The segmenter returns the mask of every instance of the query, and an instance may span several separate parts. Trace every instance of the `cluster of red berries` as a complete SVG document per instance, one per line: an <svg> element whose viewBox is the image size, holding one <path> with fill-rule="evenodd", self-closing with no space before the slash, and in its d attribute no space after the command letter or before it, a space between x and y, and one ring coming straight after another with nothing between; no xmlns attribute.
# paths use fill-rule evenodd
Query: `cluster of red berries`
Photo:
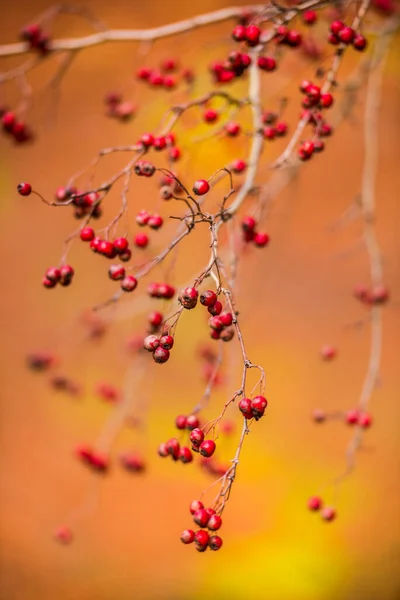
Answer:
<svg viewBox="0 0 400 600"><path fill-rule="evenodd" d="M16 143L22 143L30 141L33 137L33 133L26 124L22 121L18 120L16 115L14 112L4 109L0 108L0 112L1 122L2 128L5 133L13 138Z"/></svg>
<svg viewBox="0 0 400 600"><path fill-rule="evenodd" d="M137 286L138 282L134 276L130 275L126 275L125 268L121 265L116 264L110 266L108 272L110 279L114 281L121 281L120 285L122 290L126 292L131 292L135 290Z"/></svg>
<svg viewBox="0 0 400 600"><path fill-rule="evenodd" d="M119 457L120 463L123 468L128 471L132 473L141 473L145 471L146 467L145 461L141 456L136 453L130 452L122 452Z"/></svg>
<svg viewBox="0 0 400 600"><path fill-rule="evenodd" d="M157 230L161 228L163 224L163 219L160 215L155 213L153 214L148 213L146 210L141 210L136 217L136 223L141 227L148 226L152 229Z"/></svg>
<svg viewBox="0 0 400 600"><path fill-rule="evenodd" d="M109 466L109 462L107 457L100 453L96 452L89 446L79 446L76 451L77 456L81 459L83 463L96 472L104 473L108 470Z"/></svg>
<svg viewBox="0 0 400 600"><path fill-rule="evenodd" d="M190 529L183 530L180 540L185 544L195 543L196 551L203 552L209 548L215 551L220 549L223 542L220 536L212 534L213 532L219 530L222 524L222 519L213 508L204 508L203 502L196 500L191 503L189 510L192 515L194 523L200 527L196 532ZM207 527L209 531L205 531Z"/></svg>
<svg viewBox="0 0 400 600"><path fill-rule="evenodd" d="M190 84L194 81L194 74L192 70L187 68L180 69L177 59L169 58L162 61L159 68L153 68L141 67L137 72L137 78L148 83L152 87L163 87L168 90L173 89L177 86L180 80Z"/></svg>
<svg viewBox="0 0 400 600"><path fill-rule="evenodd" d="M215 82L223 84L229 83L236 78L241 77L251 64L251 57L247 54L236 51L231 51L226 60L213 62L208 68L213 76Z"/></svg>
<svg viewBox="0 0 400 600"><path fill-rule="evenodd" d="M278 114L270 111L263 111L262 118L263 124L266 126L262 128L262 132L264 139L272 140L278 137L283 137L287 134L288 126L286 122L282 121L278 121Z"/></svg>
<svg viewBox="0 0 400 600"><path fill-rule="evenodd" d="M330 32L328 38L329 43L336 45L342 43L347 45L352 44L355 49L359 51L363 51L367 45L367 41L365 37L359 33L357 33L351 26L346 26L343 22L339 20L334 20L330 25Z"/></svg>
<svg viewBox="0 0 400 600"><path fill-rule="evenodd" d="M101 197L99 192L95 191L85 193L78 191L75 187L71 186L67 187L61 186L56 190L55 196L56 202L70 202L70 203L74 210L74 217L78 220L90 215L91 218L98 219L102 216L102 211L100 201Z"/></svg>
<svg viewBox="0 0 400 600"><path fill-rule="evenodd" d="M165 283L151 282L148 287L148 293L152 298L167 299L172 299L175 294L175 288L169 284Z"/></svg>
<svg viewBox="0 0 400 600"><path fill-rule="evenodd" d="M164 457L171 456L174 461L180 460L184 464L192 462L193 458L193 454L189 448L185 446L181 446L179 442L176 438L170 438L167 442L159 444L158 451L159 456Z"/></svg>
<svg viewBox="0 0 400 600"><path fill-rule="evenodd" d="M257 232L255 228L256 228L256 220L251 216L246 216L242 219L241 226L243 235L243 239L245 243L253 242L255 246L260 247L264 247L268 244L270 239L268 234L264 232Z"/></svg>
<svg viewBox="0 0 400 600"><path fill-rule="evenodd" d="M204 439L205 437L204 433L201 429L197 427L191 431L189 438L194 452L199 452L204 458L209 458L215 453L216 445L214 441L210 439Z"/></svg>
<svg viewBox="0 0 400 600"><path fill-rule="evenodd" d="M364 429L370 428L373 422L372 416L367 412L356 409L351 410L346 412L344 416L344 421L347 425L354 426L358 426ZM329 417L324 410L320 409L313 410L312 417L313 421L317 423L322 423L326 421ZM337 417L336 414L331 416Z"/></svg>
<svg viewBox="0 0 400 600"><path fill-rule="evenodd" d="M217 294L211 290L207 290L200 295L200 303L207 308L208 312L212 315L209 320L210 332L211 338L216 340L220 339L228 343L234 336L234 328L232 327L233 321L233 317L232 313L227 311L223 312L223 308L222 304L218 299Z"/></svg>
<svg viewBox="0 0 400 600"><path fill-rule="evenodd" d="M43 278L42 282L44 287L49 288L54 288L58 283L65 287L70 285L72 281L74 274L74 269L69 265L64 265L59 268L55 267L51 267L47 269Z"/></svg>
<svg viewBox="0 0 400 600"><path fill-rule="evenodd" d="M44 55L49 52L49 44L50 40L48 35L44 34L41 28L38 24L33 24L26 27L22 30L20 35L23 40L28 42L31 49L36 50L41 54Z"/></svg>
<svg viewBox="0 0 400 600"><path fill-rule="evenodd" d="M164 363L168 361L170 357L170 351L174 344L174 338L170 335L166 334L159 337L153 334L151 334L144 339L143 346L146 350L152 353L154 361L157 363Z"/></svg>
<svg viewBox="0 0 400 600"><path fill-rule="evenodd" d="M107 107L107 116L115 118L121 121L127 121L135 114L136 110L135 106L131 102L127 101L123 101L122 95L116 92L111 92L106 95L105 99L105 103Z"/></svg>
<svg viewBox="0 0 400 600"><path fill-rule="evenodd" d="M354 290L354 296L363 303L368 305L377 304L382 304L386 302L389 298L389 291L387 287L383 285L377 285L370 289L363 285L358 285Z"/></svg>
<svg viewBox="0 0 400 600"><path fill-rule="evenodd" d="M264 414L268 403L267 399L263 396L259 395L260 396L256 396L252 399L244 397L239 403L239 409L243 415L247 420L254 418L258 421Z"/></svg>
<svg viewBox="0 0 400 600"><path fill-rule="evenodd" d="M182 193L183 189L177 178L176 174L172 173L169 175L163 175L160 180L160 197L164 200L170 200L175 195Z"/></svg>
<svg viewBox="0 0 400 600"><path fill-rule="evenodd" d="M328 522L333 521L337 515L336 510L332 507L324 507L323 502L321 498L317 496L311 496L308 501L308 510L315 512L320 511L323 519Z"/></svg>
<svg viewBox="0 0 400 600"><path fill-rule="evenodd" d="M103 239L95 235L95 231L90 227L83 227L80 232L81 241L90 242L89 248L94 252L102 255L109 259L113 259L117 256L124 262L130 261L131 256L131 251L129 247L129 243L126 237L120 237L114 240L113 242L108 240Z"/></svg>
<svg viewBox="0 0 400 600"><path fill-rule="evenodd" d="M333 98L332 94L328 93L321 93L321 88L309 80L304 80L300 85L300 90L305 96L302 103L302 106L307 109L312 108L326 109L332 106L333 102Z"/></svg>

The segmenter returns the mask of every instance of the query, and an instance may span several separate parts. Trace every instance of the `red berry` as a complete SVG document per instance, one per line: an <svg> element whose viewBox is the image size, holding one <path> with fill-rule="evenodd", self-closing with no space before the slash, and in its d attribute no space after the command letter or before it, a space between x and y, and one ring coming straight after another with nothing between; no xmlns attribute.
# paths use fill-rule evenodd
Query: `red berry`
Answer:
<svg viewBox="0 0 400 600"><path fill-rule="evenodd" d="M121 237L116 239L113 243L115 250L116 248L117 253L121 253L126 251L128 248L129 243L127 239L125 237Z"/></svg>
<svg viewBox="0 0 400 600"><path fill-rule="evenodd" d="M268 234L260 232L259 232L257 233L256 233L253 239L254 242L256 246L260 247L264 247L268 244L270 239Z"/></svg>
<svg viewBox="0 0 400 600"><path fill-rule="evenodd" d="M223 543L223 542L220 536L214 535L216 536L213 536L209 537L208 544L209 548L214 551L216 551L220 549Z"/></svg>
<svg viewBox="0 0 400 600"><path fill-rule="evenodd" d="M370 414L366 413L361 413L358 418L358 423L361 427L365 429L369 428L372 424L372 417Z"/></svg>
<svg viewBox="0 0 400 600"><path fill-rule="evenodd" d="M181 155L182 154L180 149L177 147L173 147L169 149L168 155L170 160L174 162L175 162L180 159Z"/></svg>
<svg viewBox="0 0 400 600"><path fill-rule="evenodd" d="M17 190L20 195L24 196L28 196L31 194L32 190L32 188L30 184L28 183L19 183L17 187Z"/></svg>
<svg viewBox="0 0 400 600"><path fill-rule="evenodd" d="M240 132L241 131L241 127L238 123L234 122L229 123L225 125L225 130L228 136L234 137L237 136Z"/></svg>
<svg viewBox="0 0 400 600"><path fill-rule="evenodd" d="M60 269L60 283L62 286L66 286L70 285L71 282L74 275L74 269L69 265L63 265Z"/></svg>
<svg viewBox="0 0 400 600"><path fill-rule="evenodd" d="M208 311L211 315L216 316L220 315L220 314L222 311L222 304L221 302L217 300L214 304L215 305L211 306L208 307Z"/></svg>
<svg viewBox="0 0 400 600"><path fill-rule="evenodd" d="M170 356L169 350L166 349L161 347L158 347L155 351L153 355L153 358L155 362L160 364L163 363L167 362Z"/></svg>
<svg viewBox="0 0 400 600"><path fill-rule="evenodd" d="M355 409L355 410L348 411L346 415L346 423L349 425L353 425L358 423L359 417L359 411Z"/></svg>
<svg viewBox="0 0 400 600"><path fill-rule="evenodd" d="M171 455L176 461L178 458L180 447L179 441L175 438L170 438L165 444L166 449L169 455Z"/></svg>
<svg viewBox="0 0 400 600"><path fill-rule="evenodd" d="M208 522L210 517L206 510L203 507L202 509L198 509L193 515L193 519L195 523L201 527L205 527L206 526Z"/></svg>
<svg viewBox="0 0 400 600"><path fill-rule="evenodd" d="M188 463L192 462L193 458L193 455L189 448L185 447L181 447L183 448L180 448L178 456L179 460L184 463Z"/></svg>
<svg viewBox="0 0 400 600"><path fill-rule="evenodd" d="M200 445L204 440L204 434L202 430L197 428L196 428L191 431L189 438L193 446L197 447L201 446Z"/></svg>
<svg viewBox="0 0 400 600"><path fill-rule="evenodd" d="M209 324L211 328L215 330L220 331L222 330L224 326L219 316L214 316L209 319Z"/></svg>
<svg viewBox="0 0 400 600"><path fill-rule="evenodd" d="M160 312L154 311L153 312L149 314L148 319L149 322L152 327L156 328L160 326L163 320L163 316Z"/></svg>
<svg viewBox="0 0 400 600"><path fill-rule="evenodd" d="M199 448L200 454L203 456L207 457L211 457L214 453L216 448L216 443L212 440L204 440L201 444Z"/></svg>
<svg viewBox="0 0 400 600"><path fill-rule="evenodd" d="M354 38L352 43L354 48L359 51L363 51L366 47L367 46L367 42L366 38L362 35L360 34L356 34Z"/></svg>
<svg viewBox="0 0 400 600"><path fill-rule="evenodd" d="M113 281L124 279L125 275L125 268L121 265L111 265L109 268L108 272L110 279L115 280Z"/></svg>
<svg viewBox="0 0 400 600"><path fill-rule="evenodd" d="M257 66L262 70L269 72L271 72L275 70L277 65L275 59L271 57L260 56L257 60Z"/></svg>
<svg viewBox="0 0 400 600"><path fill-rule="evenodd" d="M247 164L244 160L240 159L235 159L231 164L232 171L237 174L241 173L242 172L246 169L247 165Z"/></svg>
<svg viewBox="0 0 400 600"><path fill-rule="evenodd" d="M195 501L192 501L189 507L190 512L193 516L196 511L204 508L204 506L202 502L198 500L193 500Z"/></svg>
<svg viewBox="0 0 400 600"><path fill-rule="evenodd" d="M355 34L354 30L350 27L343 27L339 32L338 34L337 34L340 41L346 44L348 44L352 42L355 36Z"/></svg>
<svg viewBox="0 0 400 600"><path fill-rule="evenodd" d="M55 530L54 534L54 538L59 542L63 544L67 544L71 543L73 539L73 535L71 530L69 527L65 526L60 526Z"/></svg>
<svg viewBox="0 0 400 600"><path fill-rule="evenodd" d="M336 34L331 33L328 36L328 42L333 45L337 45L341 42L340 41Z"/></svg>
<svg viewBox="0 0 400 600"><path fill-rule="evenodd" d="M159 347L160 343L160 341L158 337L154 335L149 335L144 339L143 346L147 351L153 352Z"/></svg>
<svg viewBox="0 0 400 600"><path fill-rule="evenodd" d="M293 47L297 47L301 44L302 40L301 34L294 30L290 30L292 31L289 31L285 39L285 41L289 46Z"/></svg>
<svg viewBox="0 0 400 600"><path fill-rule="evenodd" d="M166 350L171 350L174 344L174 338L170 335L165 335L160 338L160 346Z"/></svg>
<svg viewBox="0 0 400 600"><path fill-rule="evenodd" d="M152 146L154 143L154 137L153 135L149 133L146 133L141 136L140 140L143 145L143 146L148 147Z"/></svg>
<svg viewBox="0 0 400 600"><path fill-rule="evenodd" d="M246 216L242 219L241 226L244 231L252 231L254 230L256 225L256 221L253 217L249 216Z"/></svg>
<svg viewBox="0 0 400 600"><path fill-rule="evenodd" d="M149 240L148 236L145 234L137 234L134 239L134 243L137 247L142 248L144 248L148 246Z"/></svg>
<svg viewBox="0 0 400 600"><path fill-rule="evenodd" d="M2 125L4 130L8 132L11 132L15 123L16 123L16 117L14 113L9 111L3 114L2 119Z"/></svg>
<svg viewBox="0 0 400 600"><path fill-rule="evenodd" d="M193 542L195 538L195 534L193 530L187 529L183 531L180 538L183 543L185 544L189 544Z"/></svg>
<svg viewBox="0 0 400 600"><path fill-rule="evenodd" d="M345 26L343 22L339 20L335 20L337 21L333 21L330 25L330 30L334 35L338 35L339 33Z"/></svg>
<svg viewBox="0 0 400 600"><path fill-rule="evenodd" d="M51 281L52 282L56 283L60 280L61 274L60 269L59 269L55 267L51 267L46 270L45 274L45 278Z"/></svg>
<svg viewBox="0 0 400 600"><path fill-rule="evenodd" d="M196 548L200 551L204 551L207 547L207 546L209 539L209 533L203 530L200 530L195 533L195 538Z"/></svg>
<svg viewBox="0 0 400 600"><path fill-rule="evenodd" d="M213 109L207 109L203 114L203 116L204 120L208 123L212 123L218 120L219 115L217 111Z"/></svg>
<svg viewBox="0 0 400 600"><path fill-rule="evenodd" d="M182 415L178 415L175 420L175 424L178 429L181 430L185 429L186 427L186 420L187 420L186 416Z"/></svg>
<svg viewBox="0 0 400 600"><path fill-rule="evenodd" d="M121 252L119 253L119 257L121 261L126 262L130 260L131 256L131 251L129 248L123 252Z"/></svg>
<svg viewBox="0 0 400 600"><path fill-rule="evenodd" d="M305 24L310 25L314 24L317 20L317 14L315 11L311 10L307 10L303 12L303 20Z"/></svg>
<svg viewBox="0 0 400 600"><path fill-rule="evenodd" d="M81 229L80 234L80 239L83 241L89 241L89 242L93 240L95 236L95 231L90 227L85 227Z"/></svg>
<svg viewBox="0 0 400 600"><path fill-rule="evenodd" d="M159 229L163 224L163 220L161 216L157 214L153 214L153 215L149 217L148 222L149 227L155 230Z"/></svg>
<svg viewBox="0 0 400 600"><path fill-rule="evenodd" d="M186 426L188 430L193 430L199 427L200 422L198 417L197 416L193 414L194 415L190 415L187 417Z"/></svg>
<svg viewBox="0 0 400 600"><path fill-rule="evenodd" d="M215 292L211 290L206 290L208 291L204 292L200 295L200 303L204 306L209 307L214 305L217 300L217 296Z"/></svg>
<svg viewBox="0 0 400 600"><path fill-rule="evenodd" d="M245 38L249 46L253 47L258 45L261 33L261 31L259 27L255 25L251 25L245 28Z"/></svg>
<svg viewBox="0 0 400 600"><path fill-rule="evenodd" d="M193 186L193 191L195 195L199 195L200 196L205 194L209 191L210 187L208 182L204 179L200 179L195 182Z"/></svg>
<svg viewBox="0 0 400 600"><path fill-rule="evenodd" d="M158 448L158 452L159 456L163 457L167 457L169 454L166 443L161 443Z"/></svg>
<svg viewBox="0 0 400 600"><path fill-rule="evenodd" d="M134 290L137 286L137 280L134 276L128 275L121 282L121 288L123 291L130 292Z"/></svg>
<svg viewBox="0 0 400 600"><path fill-rule="evenodd" d="M244 41L246 37L246 27L242 25L238 25L233 29L232 34L232 38L236 41L241 42L239 41Z"/></svg>
<svg viewBox="0 0 400 600"><path fill-rule="evenodd" d="M327 94L322 94L320 97L320 104L322 108L329 108L333 103L333 96L329 93L325 93Z"/></svg>
<svg viewBox="0 0 400 600"><path fill-rule="evenodd" d="M234 336L235 332L234 328L230 327L225 329L220 333L220 339L225 342L228 342L232 340Z"/></svg>
<svg viewBox="0 0 400 600"><path fill-rule="evenodd" d="M186 287L181 293L179 297L179 301L184 308L189 310L195 308L197 304L198 298L198 291L193 287Z"/></svg>
<svg viewBox="0 0 400 600"><path fill-rule="evenodd" d="M251 401L251 407L253 415L255 418L257 420L263 416L268 403L265 397L261 396L255 396Z"/></svg>
<svg viewBox="0 0 400 600"><path fill-rule="evenodd" d="M286 123L284 122L278 122L275 127L276 135L280 137L286 135L288 127Z"/></svg>
<svg viewBox="0 0 400 600"><path fill-rule="evenodd" d="M116 254L116 250L113 244L113 243L110 242L106 240L102 240L98 242L97 250L98 252L109 258L114 258ZM92 240L93 244L94 240Z"/></svg>
<svg viewBox="0 0 400 600"><path fill-rule="evenodd" d="M334 520L336 517L336 512L334 508L330 507L326 507L322 509L321 514L321 515L324 520L329 522Z"/></svg>
<svg viewBox="0 0 400 600"><path fill-rule="evenodd" d="M321 498L316 496L311 496L313 497L310 497L307 504L309 509L309 510L314 511L320 510L321 506L322 508L323 503Z"/></svg>
<svg viewBox="0 0 400 600"><path fill-rule="evenodd" d="M222 520L220 516L215 514L214 514L210 516L210 517L207 524L208 529L210 529L214 531L218 530L221 526L222 524Z"/></svg>
<svg viewBox="0 0 400 600"><path fill-rule="evenodd" d="M232 313L228 312L223 312L225 313L220 314L220 319L224 326L224 327L228 327L232 324L233 320L233 316Z"/></svg>
<svg viewBox="0 0 400 600"><path fill-rule="evenodd" d="M326 345L321 348L320 353L323 360L331 360L336 356L337 352L337 351L333 346L329 345Z"/></svg>
<svg viewBox="0 0 400 600"><path fill-rule="evenodd" d="M239 409L245 417L246 419L250 419L253 418L253 414L252 410L251 399L249 398L242 398L239 403Z"/></svg>
<svg viewBox="0 0 400 600"><path fill-rule="evenodd" d="M145 210L141 210L136 217L136 223L140 226L145 226L148 222L150 218L150 217L149 213Z"/></svg>
<svg viewBox="0 0 400 600"><path fill-rule="evenodd" d="M262 132L265 139L273 140L274 139L276 135L276 131L275 127L269 126L267 126L263 128Z"/></svg>
<svg viewBox="0 0 400 600"><path fill-rule="evenodd" d="M313 142L309 141L307 141L302 143L299 149L299 158L302 160L306 160L310 159L314 150L314 146Z"/></svg>

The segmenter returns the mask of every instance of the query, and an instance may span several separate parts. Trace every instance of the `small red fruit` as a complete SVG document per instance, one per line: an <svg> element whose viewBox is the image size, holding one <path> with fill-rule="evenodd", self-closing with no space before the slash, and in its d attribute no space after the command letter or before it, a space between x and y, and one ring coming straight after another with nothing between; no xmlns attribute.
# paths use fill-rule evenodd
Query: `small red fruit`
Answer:
<svg viewBox="0 0 400 600"><path fill-rule="evenodd" d="M134 290L137 286L137 280L134 276L128 275L121 282L121 288L123 291L130 292Z"/></svg>
<svg viewBox="0 0 400 600"><path fill-rule="evenodd" d="M198 196L204 195L209 191L210 187L209 183L205 180L204 179L200 179L195 182L193 186L193 191L196 195L200 195Z"/></svg>
<svg viewBox="0 0 400 600"><path fill-rule="evenodd" d="M180 538L183 544L189 544L193 542L195 538L195 534L193 530L187 529L183 531Z"/></svg>
<svg viewBox="0 0 400 600"><path fill-rule="evenodd" d="M313 496L309 498L307 505L309 509L309 510L314 511L320 510L320 507L321 509L323 503L321 498L316 496Z"/></svg>
<svg viewBox="0 0 400 600"><path fill-rule="evenodd" d="M199 448L200 454L203 456L207 457L211 457L214 453L216 448L216 443L212 440L204 440L201 444Z"/></svg>
<svg viewBox="0 0 400 600"><path fill-rule="evenodd" d="M32 188L30 184L28 183L19 183L17 187L17 189L18 193L22 196L28 196L31 194L32 190Z"/></svg>

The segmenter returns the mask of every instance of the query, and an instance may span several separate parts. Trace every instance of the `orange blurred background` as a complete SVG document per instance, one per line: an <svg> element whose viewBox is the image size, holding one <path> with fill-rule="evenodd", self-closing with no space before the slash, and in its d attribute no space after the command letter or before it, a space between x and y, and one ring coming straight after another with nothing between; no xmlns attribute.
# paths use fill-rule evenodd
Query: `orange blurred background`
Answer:
<svg viewBox="0 0 400 600"><path fill-rule="evenodd" d="M328 141L327 150L302 168L297 178L275 199L265 225L272 238L268 249L247 251L239 271L238 302L242 327L251 360L265 366L267 377L268 413L246 439L231 498L224 513L222 551L201 554L179 542L180 531L191 525L188 504L212 481L196 468L157 459L156 445L174 434L174 416L191 410L203 393L197 347L208 338L201 311L184 315L170 363L161 366L152 364L139 373L133 403L147 424L140 431L125 428L112 447L115 452L128 448L142 451L149 465L145 475L132 475L115 466L101 482L72 457L76 444L97 439L113 410L92 393L96 382L104 380L122 386L130 360L123 347L128 337L143 328L142 305L132 296L104 314L114 324L105 340L95 344L85 339L78 317L82 310L108 298L116 288L106 277L106 263L76 244L70 258L77 271L74 286L47 291L39 283L46 267L58 261L63 241L77 226L68 211L47 209L36 197L22 198L15 191L18 181L28 181L48 198L102 148L131 143L144 131L156 128L170 103L185 100L185 92L152 91L133 76L139 65L154 66L167 56L177 57L198 74L192 95L204 94L209 86L208 62L224 57L231 48L228 23L147 45L127 43L95 47L79 54L56 91L45 86L55 67L47 64L32 75L34 102L28 118L38 135L35 144L17 147L0 135L1 245L3 292L0 299L2 370L0 417L0 600L199 600L203 598L261 600L269 597L278 600L388 600L400 597L399 554L399 366L400 304L399 243L400 37L396 36L386 63L379 121L379 167L376 190L377 227L391 299L384 311L383 351L380 384L371 401L374 423L357 458L357 468L334 495L331 482L345 467L345 449L352 433L338 420L315 426L309 417L314 408L341 412L356 406L367 366L369 347L368 313L351 297L354 284L369 281L369 267L361 241L362 225L357 219L345 227L331 228L359 194L364 155L363 116L365 105L362 90L349 118ZM138 2L94 0L83 3L111 27L152 27L207 11L242 3L211 0ZM177 128L185 157L177 169L188 185L197 177L208 177L223 163L247 156L243 141L214 139L191 142L206 129L193 130L197 112ZM276 88L263 79L263 107L275 109L283 95L292 99L285 114L293 126L299 107L298 81L313 76L315 65L290 53L276 76ZM46 377L26 370L25 354L35 349L53 351L62 358L61 370L82 384L85 393L77 399L51 390ZM1 43L15 42L20 28L52 3L20 0L7 6L0 24ZM186 282L208 260L208 239L200 234L200 241L188 239L171 274L177 284ZM241 379L238 343L232 342L226 352L226 388L216 389L206 416L215 417ZM103 97L115 89L138 105L137 117L124 125L104 116ZM306 510L307 497L318 492L338 509L338 521L328 524ZM152 181L133 180L130 199L135 209L158 207ZM55 37L81 35L89 30L77 17L63 17L54 28ZM233 457L240 432L240 418L232 436L220 435L217 452L224 462ZM66 548L52 540L53 529L62 523L71 524L76 539ZM322 364L318 349L327 342L338 346L337 360ZM339 81L351 77L361 56L348 53ZM98 169L100 182L125 163L113 158ZM265 147L265 166L284 148L284 139ZM168 225L146 257L161 249L175 227ZM107 199L106 217L111 218L119 208L118 193ZM19 97L11 85L0 100L11 105ZM245 82L229 89L238 96L246 94ZM6 59L1 69L17 64L16 59ZM260 182L270 175L267 167L261 172Z"/></svg>

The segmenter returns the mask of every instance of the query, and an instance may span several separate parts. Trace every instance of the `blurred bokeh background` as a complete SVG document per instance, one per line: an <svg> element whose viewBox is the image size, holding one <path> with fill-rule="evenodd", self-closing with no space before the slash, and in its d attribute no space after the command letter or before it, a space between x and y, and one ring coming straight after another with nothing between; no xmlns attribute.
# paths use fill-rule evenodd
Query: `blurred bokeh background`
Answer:
<svg viewBox="0 0 400 600"><path fill-rule="evenodd" d="M232 47L227 23L147 45L127 43L95 47L79 54L57 90L45 85L54 72L54 63L32 73L33 103L28 119L38 136L34 143L18 147L0 136L1 319L0 459L0 600L197 600L201 598L261 600L269 597L278 600L392 600L400 596L399 553L399 382L400 290L399 263L400 37L396 36L385 66L379 122L379 166L376 189L378 211L377 232L383 254L385 277L392 298L384 311L383 353L379 384L370 403L374 421L357 456L357 470L335 491L330 483L344 469L345 449L352 433L339 419L315 427L310 417L313 408L342 412L356 405L367 367L369 348L368 312L351 296L355 283L369 283L369 267L361 241L362 225L358 219L343 227L333 227L359 194L364 155L363 90L359 93L350 117L340 124L325 152L311 160L273 202L265 225L273 240L267 249L247 251L239 271L238 300L243 330L251 360L266 366L269 415L253 426L245 444L233 492L224 515L224 547L217 553L200 554L179 542L180 531L191 525L188 503L213 481L196 467L158 459L156 445L174 434L174 416L190 411L204 390L197 348L209 336L201 313L185 315L171 361L167 365L133 366L140 376L133 405L146 423L140 429L125 428L113 445L113 452L128 448L140 451L148 462L145 475L126 474L116 463L105 478L93 477L72 455L77 443L94 443L114 409L94 396L94 384L104 380L121 387L132 359L125 350L126 339L143 328L141 304L131 297L103 315L113 326L102 341L94 343L87 339L78 319L82 311L109 297L115 289L106 274L108 265L77 242L69 258L78 273L72 287L45 291L40 284L45 267L58 262L64 238L78 226L68 210L50 210L34 197L22 198L15 191L18 181L27 180L46 197L92 159L100 148L134 142L143 131L155 129L170 103L184 101L186 91L154 91L137 82L134 75L139 66L153 66L172 55L197 73L192 94L203 94L209 87L208 62L224 57ZM150 27L238 3L213 0L139 2L93 0L83 4L112 27ZM246 156L247 142L214 138L193 143L197 113L177 129L185 157L177 170L188 184L200 175L208 177L223 163ZM314 74L316 64L294 54L287 56L274 86L263 81L263 105L274 110L283 96L291 98L286 115L293 126L299 110L298 82ZM84 392L75 398L52 390L47 377L26 369L25 356L33 350L48 350L60 357L59 371L79 382ZM1 43L15 42L20 29L51 2L19 0L3 8L0 29ZM238 388L241 367L238 347L234 341L225 354L225 386L217 389L206 412L210 419L218 414L230 391ZM188 240L172 271L173 280L182 284L208 260L207 238L200 236L203 243ZM133 120L122 124L105 116L104 95L116 89L139 107ZM317 492L338 509L338 521L328 524L306 510L307 497ZM154 183L134 181L130 199L135 209L158 207ZM56 22L54 36L81 35L90 29L72 15ZM219 459L227 462L234 454L240 430L240 418L231 436L220 434ZM60 524L72 525L75 541L66 547L54 542L53 531ZM337 359L328 364L321 362L318 349L327 342L338 347ZM341 71L342 81L353 77L360 55L350 54ZM111 160L99 168L99 182L124 164ZM265 147L265 165L284 148L284 140ZM0 102L13 106L19 91L8 85ZM146 254L151 257L171 235L171 225ZM106 205L108 220L118 210L119 198L116 193ZM18 64L14 58L2 61L2 70ZM231 89L244 96L245 82ZM329 65L330 54L322 56L322 64ZM270 176L267 165L259 181Z"/></svg>

